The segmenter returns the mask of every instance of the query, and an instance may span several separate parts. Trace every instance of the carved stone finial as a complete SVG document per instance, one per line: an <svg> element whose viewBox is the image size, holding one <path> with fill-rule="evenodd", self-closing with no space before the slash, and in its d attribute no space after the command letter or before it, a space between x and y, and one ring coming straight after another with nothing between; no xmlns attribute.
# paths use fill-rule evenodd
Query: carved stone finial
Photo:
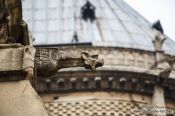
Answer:
<svg viewBox="0 0 175 116"><path fill-rule="evenodd" d="M153 41L154 45L156 51L162 51L163 50L162 46L164 42L166 39L165 37L164 39L162 35L159 31L155 37L155 40Z"/></svg>

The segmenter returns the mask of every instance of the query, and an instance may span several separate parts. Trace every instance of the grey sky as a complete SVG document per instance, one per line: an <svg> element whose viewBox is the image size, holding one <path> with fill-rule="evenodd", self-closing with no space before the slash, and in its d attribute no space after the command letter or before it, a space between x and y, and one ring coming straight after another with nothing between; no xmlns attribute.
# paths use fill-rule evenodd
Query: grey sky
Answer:
<svg viewBox="0 0 175 116"><path fill-rule="evenodd" d="M175 0L123 0L125 1L131 6L135 9L147 19L151 22L153 22L159 19L160 19L161 22L164 29L166 35L167 35L175 41Z"/></svg>

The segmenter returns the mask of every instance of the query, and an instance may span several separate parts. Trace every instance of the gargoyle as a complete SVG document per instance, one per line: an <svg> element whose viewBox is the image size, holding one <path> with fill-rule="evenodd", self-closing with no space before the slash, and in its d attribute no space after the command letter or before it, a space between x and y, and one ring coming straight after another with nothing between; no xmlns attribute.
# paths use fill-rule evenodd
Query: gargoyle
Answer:
<svg viewBox="0 0 175 116"><path fill-rule="evenodd" d="M173 66L175 62L175 58L171 56L166 56L165 59L163 59L159 61L158 61L154 64L155 65L151 67L152 69L156 67L158 64L166 62L168 63L169 67L166 68L162 70L159 74L157 79L155 80L160 83L161 83L167 78L169 78L169 76L174 67L175 66Z"/></svg>
<svg viewBox="0 0 175 116"><path fill-rule="evenodd" d="M0 33L3 37L4 38L1 37L1 38L0 44L17 43L21 43L23 45L29 45L29 38L27 25L22 19L22 5L21 0L2 0L4 1L0 1L1 11L0 16L1 20L0 18L2 24L6 24L5 25L2 30L4 30L6 31L6 35L5 36L4 31L1 32L3 32L2 34ZM4 39L5 40L1 40L3 39Z"/></svg>
<svg viewBox="0 0 175 116"><path fill-rule="evenodd" d="M36 65L37 73L40 75L50 75L54 73L63 68L76 67L84 67L93 71L98 67L103 66L104 62L102 59L98 59L98 55L90 55L90 54L86 52L74 51L60 51L57 49L47 49L41 48L43 49L37 49L36 56Z"/></svg>
<svg viewBox="0 0 175 116"><path fill-rule="evenodd" d="M159 31L155 37L155 40L153 41L154 45L156 51L162 51L162 47L164 42L165 42L166 38L163 38L161 33Z"/></svg>

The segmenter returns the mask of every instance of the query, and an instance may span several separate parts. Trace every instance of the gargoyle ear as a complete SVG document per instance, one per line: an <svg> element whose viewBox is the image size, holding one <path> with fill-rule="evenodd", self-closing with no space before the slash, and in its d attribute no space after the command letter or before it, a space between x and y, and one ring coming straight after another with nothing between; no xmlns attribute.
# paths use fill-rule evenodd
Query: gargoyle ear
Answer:
<svg viewBox="0 0 175 116"><path fill-rule="evenodd" d="M81 57L85 60L89 57L89 53L85 52L81 52Z"/></svg>

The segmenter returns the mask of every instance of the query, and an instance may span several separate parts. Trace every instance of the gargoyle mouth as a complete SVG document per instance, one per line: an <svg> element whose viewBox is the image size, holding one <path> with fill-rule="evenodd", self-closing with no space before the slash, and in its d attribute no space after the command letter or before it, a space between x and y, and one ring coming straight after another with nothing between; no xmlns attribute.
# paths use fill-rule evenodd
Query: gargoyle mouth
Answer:
<svg viewBox="0 0 175 116"><path fill-rule="evenodd" d="M96 63L95 68L101 67L105 64L104 63L103 59L99 59L101 60L98 60L97 65Z"/></svg>
<svg viewBox="0 0 175 116"><path fill-rule="evenodd" d="M95 71L97 69L95 68L102 67L104 65L104 61L101 59L97 60L95 60L89 63L89 61L86 65L85 63L85 68L88 69L92 70L90 71Z"/></svg>

